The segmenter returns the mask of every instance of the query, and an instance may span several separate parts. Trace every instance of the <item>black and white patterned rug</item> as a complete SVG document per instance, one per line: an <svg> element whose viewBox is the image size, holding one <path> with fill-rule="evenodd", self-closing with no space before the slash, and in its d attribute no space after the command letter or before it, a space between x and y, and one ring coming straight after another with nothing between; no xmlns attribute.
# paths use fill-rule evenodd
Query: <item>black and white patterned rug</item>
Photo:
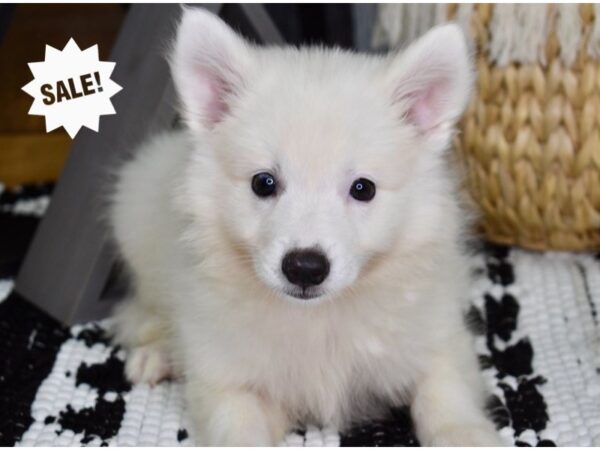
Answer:
<svg viewBox="0 0 600 450"><path fill-rule="evenodd" d="M546 253L538 254L485 244L474 260L476 271L470 297L472 305L469 315L484 375L493 393L489 407L506 442L523 446L581 446L600 445L600 335L598 311L600 307L600 261L592 254ZM164 382L155 387L144 385L131 386L123 377L125 352L111 345L104 335L105 323L91 323L63 328L12 291L13 279L36 226L49 201L52 186L36 186L10 192L0 192L0 445L50 446L55 445L194 445L186 413L180 385L174 382ZM293 446L418 446L406 409L392 409L385 420L359 426L344 434L312 427L288 435L282 444Z"/></svg>

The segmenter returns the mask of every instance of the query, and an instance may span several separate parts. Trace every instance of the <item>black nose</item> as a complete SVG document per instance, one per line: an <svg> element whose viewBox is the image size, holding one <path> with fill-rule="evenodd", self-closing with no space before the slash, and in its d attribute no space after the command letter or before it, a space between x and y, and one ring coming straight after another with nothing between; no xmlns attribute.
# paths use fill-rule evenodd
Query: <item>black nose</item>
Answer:
<svg viewBox="0 0 600 450"><path fill-rule="evenodd" d="M288 280L294 284L304 288L321 284L329 274L330 266L329 261L323 253L314 249L301 249L294 250L286 254L282 261L282 270Z"/></svg>

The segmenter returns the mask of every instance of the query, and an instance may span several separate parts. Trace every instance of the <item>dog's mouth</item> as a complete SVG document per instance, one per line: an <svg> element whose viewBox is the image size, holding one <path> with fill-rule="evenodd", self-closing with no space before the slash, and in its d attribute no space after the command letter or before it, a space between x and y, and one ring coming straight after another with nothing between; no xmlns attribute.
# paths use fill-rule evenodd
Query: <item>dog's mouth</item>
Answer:
<svg viewBox="0 0 600 450"><path fill-rule="evenodd" d="M298 288L286 289L285 292L288 295L297 299L304 300L309 300L314 299L323 295L324 291L321 289L310 287L308 288Z"/></svg>

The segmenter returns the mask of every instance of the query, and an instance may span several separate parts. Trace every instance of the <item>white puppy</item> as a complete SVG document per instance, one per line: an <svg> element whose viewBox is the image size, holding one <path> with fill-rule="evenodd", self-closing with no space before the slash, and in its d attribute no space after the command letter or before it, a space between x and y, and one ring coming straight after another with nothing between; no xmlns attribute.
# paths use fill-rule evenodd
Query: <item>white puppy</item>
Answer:
<svg viewBox="0 0 600 450"><path fill-rule="evenodd" d="M268 48L250 45L215 16L199 9L185 10L171 54L172 70L188 131L158 136L142 147L120 172L110 213L116 241L134 276L136 295L117 312L117 339L131 350L126 373L134 382L156 382L174 372L184 376L188 406L194 418L198 442L207 445L274 445L296 424L308 422L342 429L386 411L386 405L410 404L418 438L426 445L495 445L502 442L483 411L484 391L472 343L463 318L468 269L462 246L465 217L457 202L456 179L445 160L455 123L468 101L473 76L465 40L455 25L437 27L401 53L389 57L358 55L350 52L320 48Z"/></svg>

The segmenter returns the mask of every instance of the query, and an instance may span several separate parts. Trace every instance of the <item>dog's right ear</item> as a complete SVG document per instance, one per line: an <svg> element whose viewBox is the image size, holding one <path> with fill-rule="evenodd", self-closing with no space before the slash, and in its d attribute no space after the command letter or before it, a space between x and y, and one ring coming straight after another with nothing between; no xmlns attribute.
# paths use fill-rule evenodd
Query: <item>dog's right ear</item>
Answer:
<svg viewBox="0 0 600 450"><path fill-rule="evenodd" d="M209 129L222 120L229 110L229 101L236 95L244 88L244 75L250 63L250 46L217 16L204 9L197 7L191 8L185 7L179 27L170 60L171 70L183 109L184 118L192 130Z"/></svg>

